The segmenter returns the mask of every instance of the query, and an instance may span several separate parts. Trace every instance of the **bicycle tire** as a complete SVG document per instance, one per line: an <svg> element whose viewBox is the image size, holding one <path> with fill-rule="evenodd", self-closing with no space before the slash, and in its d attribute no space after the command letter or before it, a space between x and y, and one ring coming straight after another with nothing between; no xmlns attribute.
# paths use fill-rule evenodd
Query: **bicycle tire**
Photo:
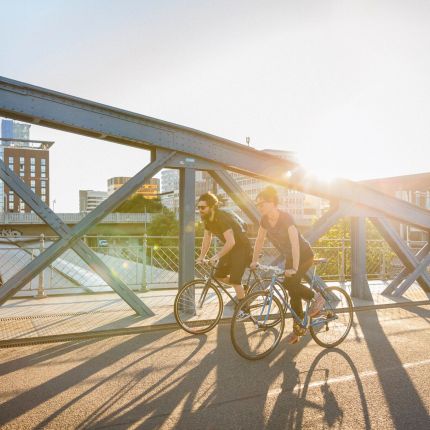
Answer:
<svg viewBox="0 0 430 430"><path fill-rule="evenodd" d="M175 318L178 324L182 329L191 334L201 334L206 333L213 329L218 323L222 315L223 309L223 302L221 294L215 286L211 282L207 288L206 294L199 306L199 302L205 290L207 281L203 279L198 279L185 284L178 293L175 299L174 306L174 312Z"/></svg>
<svg viewBox="0 0 430 430"><path fill-rule="evenodd" d="M339 287L332 286L324 289L324 295L326 299L323 310L315 317L311 319L311 323L309 330L312 337L318 345L328 348L334 347L340 344L347 336L352 326L353 318L353 306L352 301L349 295L346 291ZM311 325L319 320L322 324ZM337 308L341 312L336 312ZM335 297L340 300L334 300Z"/></svg>
<svg viewBox="0 0 430 430"><path fill-rule="evenodd" d="M264 291L268 290L272 281L272 277L265 277L260 279L256 279L251 285L248 291L247 295L259 291ZM285 303L288 303L288 293L282 283L278 281L275 281L273 288L277 290L282 298L284 299ZM279 321L275 320L272 323L274 327ZM274 292L274 296L279 297ZM284 311L285 314L285 308Z"/></svg>
<svg viewBox="0 0 430 430"><path fill-rule="evenodd" d="M265 324L262 320L269 313L265 313L265 309L270 295L268 291L257 291L244 299L236 309L232 318L231 329L230 331L232 343L239 355L249 360L256 360L264 358L274 350L281 340L285 324L283 307L280 301L277 297L272 297L272 302L270 310L270 315L276 318L278 322L275 326L271 324ZM245 319L240 319L240 312L244 310L248 306L250 309L250 316ZM262 347L259 351L248 351L247 348L252 349L253 344ZM256 340L251 339L252 334L256 336ZM260 323L256 324L259 318ZM279 316L275 313L279 312Z"/></svg>

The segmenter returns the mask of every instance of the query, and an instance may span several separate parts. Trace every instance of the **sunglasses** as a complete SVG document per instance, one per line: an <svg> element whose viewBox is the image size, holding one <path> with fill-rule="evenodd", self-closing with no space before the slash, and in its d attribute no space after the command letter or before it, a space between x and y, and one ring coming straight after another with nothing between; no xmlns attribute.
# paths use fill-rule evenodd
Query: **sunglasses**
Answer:
<svg viewBox="0 0 430 430"><path fill-rule="evenodd" d="M207 208L208 208L208 206L200 205L197 206L198 210L203 210Z"/></svg>

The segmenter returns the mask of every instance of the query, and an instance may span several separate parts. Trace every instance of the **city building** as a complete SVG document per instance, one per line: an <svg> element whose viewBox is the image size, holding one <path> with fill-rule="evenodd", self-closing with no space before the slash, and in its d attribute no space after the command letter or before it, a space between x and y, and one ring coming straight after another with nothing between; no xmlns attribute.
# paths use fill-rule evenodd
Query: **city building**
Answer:
<svg viewBox="0 0 430 430"><path fill-rule="evenodd" d="M172 193L161 196L162 205L178 214L179 208L179 170L175 169L164 169L161 173L161 187L162 193ZM214 181L208 173L204 171L196 171L195 193L196 197L210 190L214 190Z"/></svg>
<svg viewBox="0 0 430 430"><path fill-rule="evenodd" d="M161 201L163 206L176 213L178 212L179 208L179 171L176 169L163 169L161 172ZM171 193L169 194L162 194L164 193Z"/></svg>
<svg viewBox="0 0 430 430"><path fill-rule="evenodd" d="M426 209L430 210L430 173L416 174L381 178L369 180L361 181L361 183L376 189L381 192L398 198ZM426 232L420 230L415 227L402 224L396 223L402 238L409 241L422 241L426 240Z"/></svg>
<svg viewBox="0 0 430 430"><path fill-rule="evenodd" d="M54 142L38 141L33 141L29 139L29 133L30 125L3 119L1 125L2 135L0 141L0 157L10 169L14 171L41 199L49 205L49 150ZM31 212L31 209L11 190L0 180L0 212Z"/></svg>
<svg viewBox="0 0 430 430"><path fill-rule="evenodd" d="M163 169L161 172L161 193L179 190L179 170L175 169Z"/></svg>
<svg viewBox="0 0 430 430"><path fill-rule="evenodd" d="M160 180L157 178L151 178L142 185L133 195L139 194L148 199L153 199L157 198L159 193L160 187ZM131 177L114 177L108 179L108 196L113 193L128 181Z"/></svg>
<svg viewBox="0 0 430 430"><path fill-rule="evenodd" d="M105 191L83 190L79 190L79 212L89 212L96 208L98 205L108 197L108 193Z"/></svg>

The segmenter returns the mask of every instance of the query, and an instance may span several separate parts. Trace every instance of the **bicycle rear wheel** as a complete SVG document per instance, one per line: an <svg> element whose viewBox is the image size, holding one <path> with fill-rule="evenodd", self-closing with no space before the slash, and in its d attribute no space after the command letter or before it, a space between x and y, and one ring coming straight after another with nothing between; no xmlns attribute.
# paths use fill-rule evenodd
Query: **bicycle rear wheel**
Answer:
<svg viewBox="0 0 430 430"><path fill-rule="evenodd" d="M195 280L184 285L175 298L174 307L174 313L177 323L187 332L193 334L202 334L207 332L216 326L220 319L223 311L223 302L221 294L213 284L206 285L206 280Z"/></svg>
<svg viewBox="0 0 430 430"><path fill-rule="evenodd" d="M258 291L251 294L244 299L236 309L232 319L231 330L231 340L236 351L243 357L250 360L262 359L273 351L280 342L284 328L285 323L283 309L280 300L276 297L270 297L269 291ZM275 319L277 324L272 324Z"/></svg>
<svg viewBox="0 0 430 430"><path fill-rule="evenodd" d="M353 305L350 297L346 291L338 287L328 287L324 289L324 295L326 299L323 310L319 314L311 320L310 327L310 334L317 344L323 347L334 347L340 344L347 336L351 328L353 320Z"/></svg>

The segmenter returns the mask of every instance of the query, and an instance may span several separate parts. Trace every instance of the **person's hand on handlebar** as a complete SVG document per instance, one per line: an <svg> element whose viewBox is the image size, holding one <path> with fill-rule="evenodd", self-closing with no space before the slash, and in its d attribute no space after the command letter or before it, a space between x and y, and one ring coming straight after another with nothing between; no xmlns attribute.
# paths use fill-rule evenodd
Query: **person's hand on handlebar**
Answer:
<svg viewBox="0 0 430 430"><path fill-rule="evenodd" d="M293 269L286 269L284 273L286 277L291 277L297 274L297 270Z"/></svg>
<svg viewBox="0 0 430 430"><path fill-rule="evenodd" d="M251 262L250 267L250 269L254 270L257 269L258 265L258 261L256 262Z"/></svg>
<svg viewBox="0 0 430 430"><path fill-rule="evenodd" d="M196 265L203 265L204 263L204 257L198 257L196 260Z"/></svg>
<svg viewBox="0 0 430 430"><path fill-rule="evenodd" d="M209 264L213 266L217 266L219 261L219 259L218 255L215 255L209 259Z"/></svg>

